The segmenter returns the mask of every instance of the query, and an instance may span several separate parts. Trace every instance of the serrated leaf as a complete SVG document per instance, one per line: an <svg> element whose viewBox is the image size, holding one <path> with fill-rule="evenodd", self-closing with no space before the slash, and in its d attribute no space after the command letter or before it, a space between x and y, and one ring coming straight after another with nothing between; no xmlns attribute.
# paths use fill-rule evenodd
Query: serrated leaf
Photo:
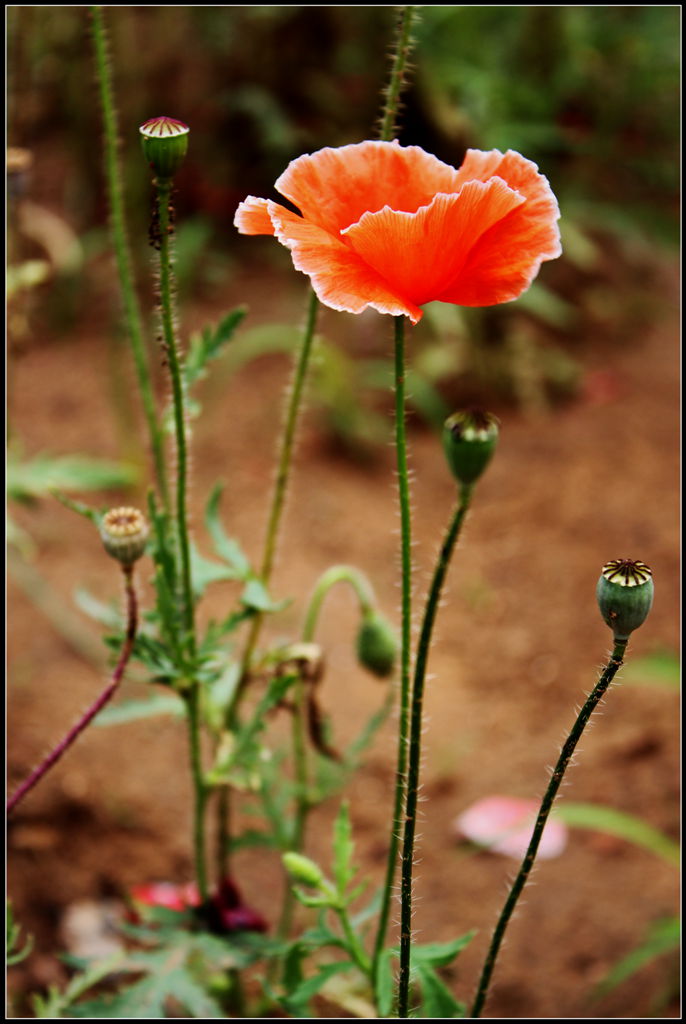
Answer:
<svg viewBox="0 0 686 1024"><path fill-rule="evenodd" d="M218 483L214 488L207 503L205 513L205 523L213 543L216 554L226 562L235 572L235 578L247 579L251 572L251 566L239 543L226 535L219 516L219 505L223 488L222 484Z"/></svg>
<svg viewBox="0 0 686 1024"><path fill-rule="evenodd" d="M466 1011L464 1004L457 1000L445 984L428 965L423 964L416 969L416 975L421 987L422 997L422 1016L431 1019L445 1019L464 1018Z"/></svg>
<svg viewBox="0 0 686 1024"><path fill-rule="evenodd" d="M178 718L184 716L184 704L180 697L172 694L157 694L148 698L137 700L128 700L116 705L104 707L94 720L94 725L105 726L124 724L162 715L170 715Z"/></svg>
<svg viewBox="0 0 686 1024"><path fill-rule="evenodd" d="M189 387L206 375L206 367L209 362L219 356L223 347L230 341L235 331L245 316L247 311L246 307L239 307L224 316L216 326L209 326L192 336L185 362L184 369L185 384Z"/></svg>

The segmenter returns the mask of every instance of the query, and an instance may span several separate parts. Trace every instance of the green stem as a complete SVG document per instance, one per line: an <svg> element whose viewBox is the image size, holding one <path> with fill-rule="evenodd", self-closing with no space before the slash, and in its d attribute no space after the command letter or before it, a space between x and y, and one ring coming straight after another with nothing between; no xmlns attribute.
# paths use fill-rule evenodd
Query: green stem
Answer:
<svg viewBox="0 0 686 1024"><path fill-rule="evenodd" d="M201 904L206 903L209 895L206 867L204 819L207 794L202 764L200 737L200 712L199 703L200 693L198 683L194 681L186 696L191 772L194 794L193 823L193 843L196 875Z"/></svg>
<svg viewBox="0 0 686 1024"><path fill-rule="evenodd" d="M107 51L107 39L102 6L94 6L90 8L92 16L93 36L98 80L103 117L105 148L105 167L111 215L111 230L124 309L144 413L148 429L157 483L165 511L169 506L163 433L158 420L151 378L143 338L142 319L133 281L127 233L122 182L118 156L118 131L117 114L113 96L113 85Z"/></svg>
<svg viewBox="0 0 686 1024"><path fill-rule="evenodd" d="M187 506L187 488L188 466L184 385L174 327L173 274L170 235L170 207L172 184L168 179L156 179L159 234L159 274L161 315L164 346L170 372L177 460L176 485L176 520L181 566L183 597L183 618L187 641L192 655L195 651L194 602L192 587L190 547Z"/></svg>
<svg viewBox="0 0 686 1024"><path fill-rule="evenodd" d="M319 579L312 594L305 618L302 635L303 642L312 642L320 610L327 593L333 586L340 582L346 582L350 584L355 592L363 615L372 612L374 605L374 596L372 588L364 574L352 566L336 565L327 570Z"/></svg>
<svg viewBox="0 0 686 1024"><path fill-rule="evenodd" d="M345 907L340 906L336 908L336 912L342 927L349 953L353 960L360 970L366 977L370 977L372 965L370 960L357 937L350 921L349 916Z"/></svg>
<svg viewBox="0 0 686 1024"><path fill-rule="evenodd" d="M409 729L411 617L411 517L405 422L405 380L404 319L400 316L395 318L395 439L399 494L399 506L401 526L401 647L400 670L400 704L395 793L385 879L372 965L372 979L375 986L389 921L390 909L403 817L407 764L407 746Z"/></svg>
<svg viewBox="0 0 686 1024"><path fill-rule="evenodd" d="M408 69L409 57L412 47L411 30L419 9L415 6L405 6L400 8L400 18L393 47L393 53L391 71L384 95L384 105L382 117L379 127L379 139L383 141L391 141L394 136L401 92L405 84L405 75Z"/></svg>
<svg viewBox="0 0 686 1024"><path fill-rule="evenodd" d="M293 377L280 444L276 477L274 485L261 565L261 578L264 585L268 585L273 567L276 548L292 463L298 419L314 341L319 302L313 290L310 295L306 320L300 347L293 370ZM241 663L240 681L233 700L227 711L226 720L229 729L235 724L238 704L246 686L255 649L264 618L264 614L257 612L252 621ZM227 823L230 812L230 794L224 787L220 794L218 808L220 845L218 850L220 877L224 876L228 870L229 832Z"/></svg>
<svg viewBox="0 0 686 1024"><path fill-rule="evenodd" d="M170 373L177 459L176 486L176 527L181 566L184 642L191 664L195 663L196 649L195 624L187 502L188 459L184 384L175 332L173 294L173 270L171 248L170 208L172 185L171 180L157 178L156 182L159 237L159 270L160 302L163 338ZM198 680L193 677L188 682L189 687L186 697L191 769L194 791L194 811L193 840L197 882L202 901L206 902L208 895L205 846L204 815L207 793L202 766L200 734L200 694Z"/></svg>
<svg viewBox="0 0 686 1024"><path fill-rule="evenodd" d="M289 481L299 414L315 333L316 321L319 304L316 294L312 291L309 302L307 317L301 344L295 365L284 427L281 437L277 470L264 544L260 575L263 583L268 585L273 567L280 525ZM257 613L253 619L242 661L241 686L245 684L264 617L263 613Z"/></svg>
<svg viewBox="0 0 686 1024"><path fill-rule="evenodd" d="M419 781L424 686L432 635L446 573L470 503L473 485L461 485L460 499L454 511L440 551L428 595L421 628L414 673L409 748L409 760L402 859L400 964L398 990L398 1006L399 1018L408 1017L409 1006L410 959L411 955L412 881Z"/></svg>
<svg viewBox="0 0 686 1024"><path fill-rule="evenodd" d="M480 1016L487 996L491 977L502 940L509 921L532 868L547 819L567 768L573 755L578 742L591 715L602 698L622 664L628 641L617 639L610 659L602 673L599 680L583 706L564 744L541 804L530 843L517 875L508 895L496 925L482 971L470 1016L475 1019Z"/></svg>

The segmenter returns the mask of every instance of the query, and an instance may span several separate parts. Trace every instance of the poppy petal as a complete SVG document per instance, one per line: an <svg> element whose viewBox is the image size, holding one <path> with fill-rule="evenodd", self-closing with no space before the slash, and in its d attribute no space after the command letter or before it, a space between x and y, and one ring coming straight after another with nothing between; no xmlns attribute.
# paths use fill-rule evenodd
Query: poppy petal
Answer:
<svg viewBox="0 0 686 1024"><path fill-rule="evenodd" d="M511 150L504 155L497 150L486 153L470 149L459 172L460 179L486 181L494 175L499 176L526 198L526 203L484 233L475 243L465 264L463 273L453 286L434 298L467 306L490 305L513 300L528 288L544 260L557 258L561 254L560 236L557 224L560 214L558 204L546 178L538 172L537 165Z"/></svg>
<svg viewBox="0 0 686 1024"><path fill-rule="evenodd" d="M430 301L451 287L461 275L475 240L513 212L525 199L499 178L493 178L487 182L473 181L465 184L456 195L437 194L431 203L413 214L398 212L387 207L379 212L364 214L360 221L342 233L358 255L389 283L393 290L417 305Z"/></svg>
<svg viewBox="0 0 686 1024"><path fill-rule="evenodd" d="M268 200L249 196L239 204L234 217L234 226L243 234L254 235L263 234L274 235L274 227L268 212Z"/></svg>
<svg viewBox="0 0 686 1024"><path fill-rule="evenodd" d="M304 218L334 234L357 222L365 212L377 212L387 206L396 211L414 212L430 203L437 193L451 193L459 189L458 172L419 147L402 147L396 142L367 141L337 148L325 148L313 154L301 156L292 162L276 182L276 189L297 206Z"/></svg>
<svg viewBox="0 0 686 1024"><path fill-rule="evenodd" d="M395 293L386 281L370 267L348 246L338 238L273 202L269 202L268 207L278 241L291 249L294 267L311 277L312 287L322 302L337 310L359 313L368 307L393 315L408 315L415 324L422 317L422 311Z"/></svg>

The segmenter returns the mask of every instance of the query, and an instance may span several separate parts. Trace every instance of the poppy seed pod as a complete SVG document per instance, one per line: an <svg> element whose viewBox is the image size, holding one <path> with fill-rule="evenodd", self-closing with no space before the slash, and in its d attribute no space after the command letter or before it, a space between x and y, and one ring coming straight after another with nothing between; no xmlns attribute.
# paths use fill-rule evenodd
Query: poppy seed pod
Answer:
<svg viewBox="0 0 686 1024"><path fill-rule="evenodd" d="M604 565L596 589L597 600L603 619L612 631L616 640L626 640L632 631L638 628L645 620L652 606L654 591L651 569L644 562L625 559L611 561Z"/></svg>
<svg viewBox="0 0 686 1024"><path fill-rule="evenodd" d="M396 635L387 620L375 612L369 612L364 617L357 636L357 653L359 662L376 676L383 678L389 676L393 672L398 646Z"/></svg>
<svg viewBox="0 0 686 1024"><path fill-rule="evenodd" d="M100 533L106 552L126 566L130 566L143 555L149 534L149 526L143 514L137 509L130 507L120 507L108 511L103 518L100 525Z"/></svg>
<svg viewBox="0 0 686 1024"><path fill-rule="evenodd" d="M158 178L170 180L179 169L185 157L188 147L189 127L179 120L163 116L150 119L140 126L140 131L144 156Z"/></svg>
<svg viewBox="0 0 686 1024"><path fill-rule="evenodd" d="M499 434L497 419L493 415L477 410L467 410L454 413L445 421L442 438L445 454L451 470L457 481L464 485L470 485L480 477L493 455Z"/></svg>

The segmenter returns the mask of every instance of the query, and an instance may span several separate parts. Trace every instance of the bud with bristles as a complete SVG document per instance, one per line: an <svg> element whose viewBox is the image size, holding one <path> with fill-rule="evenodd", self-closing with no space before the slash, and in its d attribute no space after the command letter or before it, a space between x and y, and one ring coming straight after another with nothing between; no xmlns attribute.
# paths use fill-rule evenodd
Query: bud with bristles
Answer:
<svg viewBox="0 0 686 1024"><path fill-rule="evenodd" d="M130 507L121 507L107 511L100 524L100 533L106 552L126 566L130 566L143 555L149 535L149 526L143 514L137 509Z"/></svg>
<svg viewBox="0 0 686 1024"><path fill-rule="evenodd" d="M150 119L140 126L143 151L146 159L158 178L166 180L171 180L180 167L188 150L189 127L181 121L163 116Z"/></svg>
<svg viewBox="0 0 686 1024"><path fill-rule="evenodd" d="M492 414L476 410L467 410L454 413L445 421L442 438L445 454L453 475L460 484L468 486L472 484L480 477L493 455L498 437L498 421Z"/></svg>
<svg viewBox="0 0 686 1024"><path fill-rule="evenodd" d="M616 640L626 640L632 631L638 628L645 620L652 606L654 591L651 569L644 562L625 559L619 559L607 563L603 568L597 585L596 594L602 617L613 633Z"/></svg>
<svg viewBox="0 0 686 1024"><path fill-rule="evenodd" d="M393 671L398 647L398 642L394 631L386 619L375 611L370 611L363 618L357 637L357 652L359 662L371 672L381 678L391 675Z"/></svg>

